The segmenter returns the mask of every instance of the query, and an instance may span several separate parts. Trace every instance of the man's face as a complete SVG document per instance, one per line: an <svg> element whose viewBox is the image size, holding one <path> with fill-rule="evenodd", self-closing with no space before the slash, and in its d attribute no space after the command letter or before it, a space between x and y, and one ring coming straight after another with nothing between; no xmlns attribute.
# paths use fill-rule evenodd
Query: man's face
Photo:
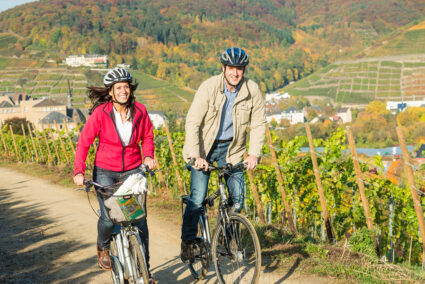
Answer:
<svg viewBox="0 0 425 284"><path fill-rule="evenodd" d="M240 82L243 76L244 71L244 67L227 66L223 66L223 70L225 78L227 81L229 83L234 86L237 86Z"/></svg>
<svg viewBox="0 0 425 284"><path fill-rule="evenodd" d="M125 103L128 101L130 94L130 88L128 83L126 82L121 82L114 84L112 89L110 90L110 94L113 98L116 101L120 103Z"/></svg>

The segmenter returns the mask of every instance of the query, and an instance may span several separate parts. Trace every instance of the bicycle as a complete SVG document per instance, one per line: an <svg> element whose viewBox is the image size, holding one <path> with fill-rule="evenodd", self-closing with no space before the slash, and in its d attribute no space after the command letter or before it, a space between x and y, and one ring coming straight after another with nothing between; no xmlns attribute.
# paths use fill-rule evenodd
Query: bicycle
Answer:
<svg viewBox="0 0 425 284"><path fill-rule="evenodd" d="M149 284L149 276L145 254L145 249L137 228L132 225L133 220L120 221L110 218L115 226L112 236L110 254L112 265L111 272L111 276L114 284L137 284ZM84 183L87 187L76 189L86 191L87 195L91 191L91 187L94 186L95 190L102 195L108 197L113 197L113 194L121 184L120 183L109 186L105 186L90 180L85 180ZM134 207L131 210L138 210L141 202L134 202L134 200L138 200L138 196L135 193L122 196L118 196L118 198L123 198L128 203L136 204L138 206ZM145 165L142 165L140 168L143 175L148 171L151 175L155 172L149 171Z"/></svg>
<svg viewBox="0 0 425 284"><path fill-rule="evenodd" d="M229 204L229 198L225 189L224 175L230 174L233 169L243 169L246 167L242 164L234 166L228 164L224 167L208 166L208 171L218 171L219 189L210 195L206 197L202 204L200 219L198 225L198 233L193 246L195 253L195 260L189 264L189 269L193 277L198 280L205 277L209 269L211 261L213 262L218 279L220 283L258 283L260 274L261 258L261 249L257 234L253 226L246 216L235 212ZM212 240L209 225L207 211L207 206L212 207L215 200L220 197L215 227ZM183 204L187 204L190 195L182 195L182 212L183 210Z"/></svg>

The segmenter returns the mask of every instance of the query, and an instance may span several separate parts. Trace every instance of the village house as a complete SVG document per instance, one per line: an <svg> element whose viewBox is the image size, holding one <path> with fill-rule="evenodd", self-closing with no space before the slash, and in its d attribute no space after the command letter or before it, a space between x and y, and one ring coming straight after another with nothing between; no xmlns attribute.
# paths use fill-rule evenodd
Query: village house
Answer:
<svg viewBox="0 0 425 284"><path fill-rule="evenodd" d="M157 111L149 111L148 114L151 121L155 129L157 129L165 125L165 120L167 119L164 113Z"/></svg>
<svg viewBox="0 0 425 284"><path fill-rule="evenodd" d="M346 107L344 108L337 108L335 116L336 116L340 118L340 122L345 123L351 123L352 121L352 116L351 109ZM335 119L334 121L336 121Z"/></svg>
<svg viewBox="0 0 425 284"><path fill-rule="evenodd" d="M65 60L65 64L69 66L76 67L82 66L95 67L106 67L107 65L107 55L99 55L95 54L93 55L74 55L68 56Z"/></svg>
<svg viewBox="0 0 425 284"><path fill-rule="evenodd" d="M291 125L293 125L299 123L304 123L305 117L304 118L304 113L300 110L295 109L294 107L291 107L282 112L278 112L267 115L266 114L266 119L269 124L272 120L273 120L277 122L277 123L281 123L282 120L288 120Z"/></svg>

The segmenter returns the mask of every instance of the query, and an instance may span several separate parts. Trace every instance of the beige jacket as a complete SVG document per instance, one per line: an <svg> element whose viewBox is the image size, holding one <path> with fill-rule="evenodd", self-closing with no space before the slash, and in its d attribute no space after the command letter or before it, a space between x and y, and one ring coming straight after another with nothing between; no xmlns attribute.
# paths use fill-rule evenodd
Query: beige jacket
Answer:
<svg viewBox="0 0 425 284"><path fill-rule="evenodd" d="M200 157L205 159L212 147L218 133L220 124L222 111L226 98L224 94L224 73L212 77L203 82L196 93L186 118L186 134L183 152L184 159L188 162L191 158ZM227 163L235 164L243 160L243 155L246 149L247 128L250 127L249 154L260 158L260 156L265 134L266 121L265 116L265 104L260 90L257 84L251 80L243 78L242 85L235 100L232 111L233 125L233 140L229 146L226 158Z"/></svg>

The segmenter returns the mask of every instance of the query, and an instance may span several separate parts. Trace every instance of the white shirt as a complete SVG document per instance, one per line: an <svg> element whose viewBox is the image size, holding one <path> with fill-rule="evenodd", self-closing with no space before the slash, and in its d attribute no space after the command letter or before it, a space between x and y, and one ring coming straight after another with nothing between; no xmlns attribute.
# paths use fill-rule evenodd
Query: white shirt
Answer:
<svg viewBox="0 0 425 284"><path fill-rule="evenodd" d="M131 136L132 128L132 121L128 118L130 118L130 111L128 108L127 115L127 120L124 122L122 122L121 116L119 112L114 108L113 108L115 119L115 124L120 138L124 145L126 146L129 144Z"/></svg>

